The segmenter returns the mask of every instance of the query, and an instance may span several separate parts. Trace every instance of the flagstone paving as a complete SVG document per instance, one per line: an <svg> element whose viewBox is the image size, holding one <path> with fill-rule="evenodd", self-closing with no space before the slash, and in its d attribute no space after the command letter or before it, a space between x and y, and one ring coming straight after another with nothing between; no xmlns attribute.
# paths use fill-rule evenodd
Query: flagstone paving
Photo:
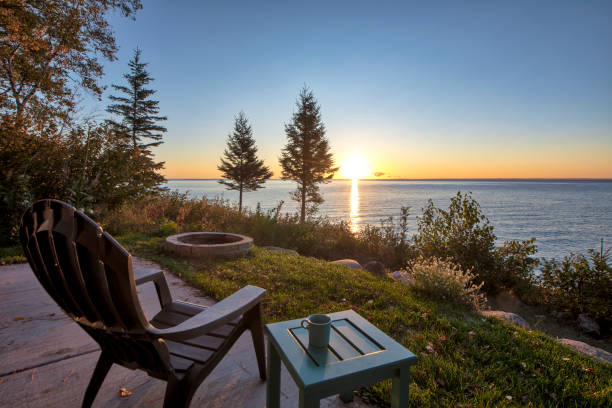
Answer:
<svg viewBox="0 0 612 408"><path fill-rule="evenodd" d="M27 264L0 266L0 406L13 408L26 407L79 407L99 354L99 347L80 327L66 316L46 293L34 276ZM266 384L259 379L256 360L250 337L247 331L199 388L190 407L265 407ZM107 377L94 403L94 407L162 407L165 382L151 378L141 371L134 371L114 365ZM207 305L215 303L175 276L165 273L175 299ZM283 366L281 393L281 407L297 407L297 388ZM139 287L139 296L147 317L153 316L159 309L153 283L148 283ZM321 401L321 407L363 408L369 406L356 397L354 403L344 404L336 395ZM135 268L157 267L150 262L140 259L134 259ZM120 396L122 387L126 392L127 396Z"/></svg>

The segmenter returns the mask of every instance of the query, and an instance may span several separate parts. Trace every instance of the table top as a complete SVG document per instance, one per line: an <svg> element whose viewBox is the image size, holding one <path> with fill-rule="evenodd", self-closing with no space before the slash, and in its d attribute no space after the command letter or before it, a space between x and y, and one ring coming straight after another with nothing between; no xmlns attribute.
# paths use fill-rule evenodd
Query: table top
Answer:
<svg viewBox="0 0 612 408"><path fill-rule="evenodd" d="M352 310L348 310L330 314L332 321L332 327L330 335L330 343L327 348L312 347L308 345L308 331L299 325L303 319L299 319L265 325L270 339L274 344L286 366L300 386L306 387L377 369L397 367L413 364L418 360L415 355Z"/></svg>

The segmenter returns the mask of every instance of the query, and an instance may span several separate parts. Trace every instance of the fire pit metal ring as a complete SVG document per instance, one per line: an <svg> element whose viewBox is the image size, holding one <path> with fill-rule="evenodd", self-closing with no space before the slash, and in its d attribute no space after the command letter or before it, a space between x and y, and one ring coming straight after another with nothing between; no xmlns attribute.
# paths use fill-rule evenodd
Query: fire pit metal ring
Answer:
<svg viewBox="0 0 612 408"><path fill-rule="evenodd" d="M178 255L192 257L226 257L231 258L240 257L246 255L253 246L253 239L243 235L221 232L190 232L170 236L166 238L165 244L167 250Z"/></svg>

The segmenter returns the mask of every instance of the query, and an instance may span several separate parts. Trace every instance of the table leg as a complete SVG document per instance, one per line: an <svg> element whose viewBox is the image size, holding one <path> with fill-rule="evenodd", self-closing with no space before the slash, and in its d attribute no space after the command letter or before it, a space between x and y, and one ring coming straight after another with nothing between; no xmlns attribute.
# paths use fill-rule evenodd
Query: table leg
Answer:
<svg viewBox="0 0 612 408"><path fill-rule="evenodd" d="M301 389L299 391L299 408L319 408L320 404L320 400L318 397L314 397L311 395L309 395Z"/></svg>
<svg viewBox="0 0 612 408"><path fill-rule="evenodd" d="M341 400L345 403L353 402L354 398L352 389L347 391L342 393L341 392L339 396Z"/></svg>
<svg viewBox="0 0 612 408"><path fill-rule="evenodd" d="M278 352L270 340L268 343L268 376L267 383L266 406L268 408L280 408L280 384L281 362Z"/></svg>
<svg viewBox="0 0 612 408"><path fill-rule="evenodd" d="M409 389L410 381L409 377L410 373L410 367L406 366L396 370L392 378L392 395L391 408L407 408L409 404Z"/></svg>

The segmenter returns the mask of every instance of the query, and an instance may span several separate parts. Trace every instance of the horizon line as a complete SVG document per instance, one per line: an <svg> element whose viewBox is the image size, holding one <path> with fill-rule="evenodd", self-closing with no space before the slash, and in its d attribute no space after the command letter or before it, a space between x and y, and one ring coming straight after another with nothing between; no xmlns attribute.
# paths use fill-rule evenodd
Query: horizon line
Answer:
<svg viewBox="0 0 612 408"><path fill-rule="evenodd" d="M358 181L604 181L608 182L612 181L612 178L549 178L540 178L536 177L528 178L505 178L497 177L485 178L479 177L481 178L359 178ZM222 178L165 178L169 181L203 181L222 180ZM351 178L335 178L330 180L343 181L351 181ZM285 179L277 178L271 178L270 181L282 181Z"/></svg>

